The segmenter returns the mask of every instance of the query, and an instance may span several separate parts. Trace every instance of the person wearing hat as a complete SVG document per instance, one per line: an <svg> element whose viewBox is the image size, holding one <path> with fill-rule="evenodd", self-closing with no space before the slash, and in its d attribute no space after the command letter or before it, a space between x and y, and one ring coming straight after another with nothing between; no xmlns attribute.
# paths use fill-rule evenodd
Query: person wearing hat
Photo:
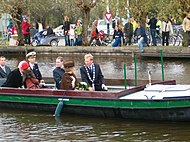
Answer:
<svg viewBox="0 0 190 142"><path fill-rule="evenodd" d="M18 66L18 68L10 72L10 73L7 77L7 79L3 85L0 87L8 87L19 88L23 88L21 87L25 84L23 84L23 80L22 75L23 77L23 72L29 68L29 66L28 62L24 61L21 61Z"/></svg>
<svg viewBox="0 0 190 142"><path fill-rule="evenodd" d="M38 79L40 83L42 79L42 76L37 63L36 62L36 52L34 51L30 52L26 55L26 58L29 64L30 68L33 72L37 80Z"/></svg>
<svg viewBox="0 0 190 142"><path fill-rule="evenodd" d="M76 87L77 83L77 79L75 74L74 73L74 61L72 60L67 60L69 61L65 61L64 64L65 73L63 74L61 82L61 87L59 88L66 90L74 90Z"/></svg>
<svg viewBox="0 0 190 142"><path fill-rule="evenodd" d="M94 63L93 62L93 56L91 54L86 54L85 57L84 55L85 65L80 68L80 72L82 81L87 83L89 91L107 91L107 87L104 84L104 77L101 70L99 65Z"/></svg>

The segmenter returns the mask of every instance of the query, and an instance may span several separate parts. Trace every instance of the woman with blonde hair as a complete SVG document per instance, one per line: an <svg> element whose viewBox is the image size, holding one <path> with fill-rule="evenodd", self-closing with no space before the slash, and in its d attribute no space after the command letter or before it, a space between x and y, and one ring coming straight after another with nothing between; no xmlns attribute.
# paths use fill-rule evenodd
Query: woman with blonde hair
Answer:
<svg viewBox="0 0 190 142"><path fill-rule="evenodd" d="M64 18L63 27L65 38L65 46L70 46L70 40L69 36L70 24L69 19L66 15Z"/></svg>

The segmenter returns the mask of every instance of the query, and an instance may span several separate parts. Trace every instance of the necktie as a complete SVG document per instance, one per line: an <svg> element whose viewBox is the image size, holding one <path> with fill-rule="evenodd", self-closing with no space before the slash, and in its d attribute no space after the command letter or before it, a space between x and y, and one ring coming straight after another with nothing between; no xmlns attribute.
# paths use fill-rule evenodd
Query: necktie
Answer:
<svg viewBox="0 0 190 142"><path fill-rule="evenodd" d="M167 29L167 21L165 27L165 33Z"/></svg>
<svg viewBox="0 0 190 142"><path fill-rule="evenodd" d="M92 73L92 69L93 68L89 67L89 72Z"/></svg>

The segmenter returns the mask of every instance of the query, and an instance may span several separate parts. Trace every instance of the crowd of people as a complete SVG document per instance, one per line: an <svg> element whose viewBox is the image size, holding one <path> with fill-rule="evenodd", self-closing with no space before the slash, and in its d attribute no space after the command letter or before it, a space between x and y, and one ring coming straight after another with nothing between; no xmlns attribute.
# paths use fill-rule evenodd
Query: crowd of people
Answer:
<svg viewBox="0 0 190 142"><path fill-rule="evenodd" d="M134 40L137 42L138 47L139 47L141 52L144 52L144 48L145 46L149 46L149 42L147 42L147 34L146 30L147 26L149 27L150 31L151 42L152 46L157 46L156 34L157 34L161 35L162 39L162 46L169 46L169 37L173 35L174 34L174 30L173 29L172 24L168 16L165 16L163 20L162 21L158 19L154 14L150 19L147 19L145 28L144 25L143 27L141 21L135 21L134 17L128 19L128 21L124 26L118 21L120 20L113 20L112 26L114 29L112 44L113 47L122 46L123 44L129 46L132 44L132 39L134 36ZM81 20L77 20L77 24L71 24L70 20L69 22L69 17L65 16L63 20L63 24L62 28L64 32L65 40L65 46L81 46L82 44L82 24ZM26 45L30 45L31 43L31 37L33 37L35 33L39 32L44 30L44 26L47 31L47 35L46 36L53 34L53 32L52 28L47 23L46 27L39 19L37 23L37 29L34 25L32 26L29 24L26 16L24 16L22 22L22 32L24 39L24 41ZM183 26L183 30L185 33L188 41L187 46L190 47L190 19L190 11L184 19L182 24ZM100 31L97 30L97 20L92 26L91 41L90 39L89 45L97 36ZM10 21L8 27L7 25L7 29L10 31L14 31L9 29L11 29L14 27L11 21ZM8 38L12 37L11 36L11 32L9 32L9 34Z"/></svg>
<svg viewBox="0 0 190 142"><path fill-rule="evenodd" d="M36 62L36 51L31 51L33 52L29 52L26 56L26 61L21 61L18 65L18 67L12 71L10 69L5 63L7 59L3 56L0 57L0 79L4 78L5 80L1 87L25 88L32 89L43 88L47 88L37 63ZM63 57L60 56L56 58L56 66L54 70L53 71L53 76L55 84L56 89L71 90L80 89L84 89L82 88L78 88L78 84L80 83L77 79L77 78L74 72L75 72L75 64L73 60L66 60L64 61ZM81 78L82 82L86 84L89 91L107 91L107 88L104 83L104 77L102 73L101 69L99 65L93 62L93 58L92 54L86 54L84 57L84 65L80 69Z"/></svg>
<svg viewBox="0 0 190 142"><path fill-rule="evenodd" d="M132 39L134 36L134 41L138 43L137 44L141 52L144 52L144 48L145 46L149 46L149 44L147 36L147 29L150 29L150 37L152 46L157 46L157 42L156 37L157 34L161 36L162 40L162 46L169 46L169 37L173 35L174 33L172 23L168 16L165 16L163 20L162 21L158 19L157 19L155 15L153 15L149 20L148 18L145 24L147 26L143 27L141 21L136 21L135 22L134 17L128 19L128 21L124 26L124 28L120 22L115 22L115 20L113 20L112 26L114 29L112 44L112 47L122 46L122 44L129 46L132 44ZM183 24L183 30L186 34L188 41L187 46L190 47L190 37L189 33L190 29L190 11L185 19L184 17ZM92 38L91 40L93 40L98 34L97 28L93 30Z"/></svg>

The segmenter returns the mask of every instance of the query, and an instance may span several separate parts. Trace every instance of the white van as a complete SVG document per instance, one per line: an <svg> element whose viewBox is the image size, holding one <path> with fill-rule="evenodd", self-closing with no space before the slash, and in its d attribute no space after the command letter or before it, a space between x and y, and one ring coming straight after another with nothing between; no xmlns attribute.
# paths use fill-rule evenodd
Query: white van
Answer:
<svg viewBox="0 0 190 142"><path fill-rule="evenodd" d="M104 31L105 34L107 34L107 24L106 20L100 19L102 20L98 20L97 28L99 32L100 31L102 31L100 30ZM111 21L109 25L110 35L113 35L114 31L114 29L112 27L112 23Z"/></svg>

